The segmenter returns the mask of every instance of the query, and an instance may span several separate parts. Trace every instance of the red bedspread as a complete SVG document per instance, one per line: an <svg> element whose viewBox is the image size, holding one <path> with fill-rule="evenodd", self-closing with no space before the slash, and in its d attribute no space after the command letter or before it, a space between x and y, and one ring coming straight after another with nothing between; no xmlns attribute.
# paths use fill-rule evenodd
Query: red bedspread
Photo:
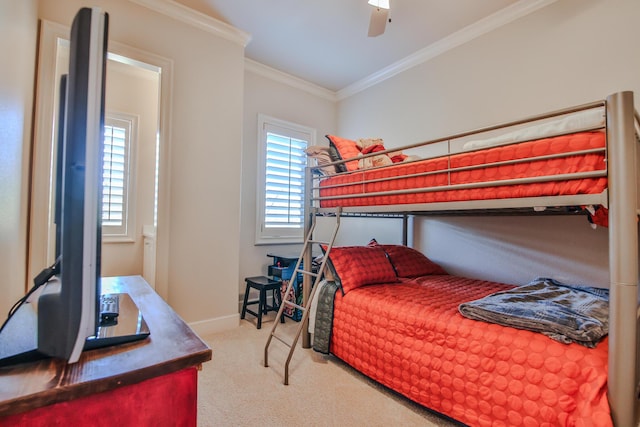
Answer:
<svg viewBox="0 0 640 427"><path fill-rule="evenodd" d="M451 276L436 275L409 279L400 279L401 283L363 286L350 291L343 297L339 291L335 298L331 352L364 374L416 402L471 426L612 426L606 394L608 345L606 339L593 350L576 344L564 345L540 334L467 319L458 313L458 305L510 287L506 285Z"/></svg>
<svg viewBox="0 0 640 427"><path fill-rule="evenodd" d="M578 133L448 156L409 163L401 163L382 168L358 171L353 173L325 178L320 183L320 197L332 197L411 189L438 188L438 191L420 192L395 195L377 195L323 200L320 207L385 205L478 200L601 193L606 187L606 177L599 177L568 180L564 177L546 182L488 186L465 189L449 189L448 185L489 182L591 171L602 171L606 169L604 150L591 153L576 154L553 158L540 157L583 150L605 148L605 136L604 132L583 132ZM478 165L511 161L515 163L473 168ZM448 168L472 168L448 172ZM386 180L390 177L404 177L392 180Z"/></svg>

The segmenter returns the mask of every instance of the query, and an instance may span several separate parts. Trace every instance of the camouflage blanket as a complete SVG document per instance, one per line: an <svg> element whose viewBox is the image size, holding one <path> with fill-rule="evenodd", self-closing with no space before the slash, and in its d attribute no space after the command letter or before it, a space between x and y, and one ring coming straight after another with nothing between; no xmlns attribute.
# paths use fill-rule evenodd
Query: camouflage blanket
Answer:
<svg viewBox="0 0 640 427"><path fill-rule="evenodd" d="M330 349L330 343L333 320L333 305L335 293L340 288L334 281L328 281L318 290L315 322L313 340L313 350L329 355Z"/></svg>

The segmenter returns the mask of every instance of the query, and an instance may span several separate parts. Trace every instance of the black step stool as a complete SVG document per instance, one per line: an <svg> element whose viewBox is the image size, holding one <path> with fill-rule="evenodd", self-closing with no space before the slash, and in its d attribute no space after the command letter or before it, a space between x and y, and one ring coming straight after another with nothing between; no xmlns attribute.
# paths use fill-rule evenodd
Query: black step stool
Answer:
<svg viewBox="0 0 640 427"><path fill-rule="evenodd" d="M262 313L266 314L270 311L278 311L281 300L280 289L282 281L278 280L273 280L264 276L257 276L245 278L246 284L246 288L244 296L241 319L244 319L247 312L257 317L257 329L261 329L262 317ZM251 287L259 291L259 299L250 301L248 300L249 294ZM267 291L272 290L273 305L267 305ZM258 310L255 312L247 308L247 305L258 304ZM284 316L281 316L280 322L284 324Z"/></svg>

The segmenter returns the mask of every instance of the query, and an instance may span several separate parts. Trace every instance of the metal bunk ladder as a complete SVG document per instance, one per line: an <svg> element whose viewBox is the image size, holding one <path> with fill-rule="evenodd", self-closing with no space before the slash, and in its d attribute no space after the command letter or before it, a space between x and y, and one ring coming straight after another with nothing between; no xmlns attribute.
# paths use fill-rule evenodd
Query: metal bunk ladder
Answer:
<svg viewBox="0 0 640 427"><path fill-rule="evenodd" d="M315 210L311 216L312 221L301 252L292 275L290 279L272 328L266 343L264 351L264 366L268 368L268 350L273 338L275 338L289 348L289 352L284 367L284 385L288 385L289 364L291 360L300 336L307 323L310 307L323 274L326 267L326 262L328 258L340 225L341 208L338 208L336 214L336 223L329 240L325 241L314 240L313 235L317 221L317 216ZM302 316L292 342L290 342L284 337L275 334L280 323L278 320L283 314L285 306L289 306L302 311ZM298 274L314 278L313 285L303 306L297 304L286 299L290 292L296 280ZM326 245L324 257L317 271L312 271L311 253L312 253L313 244ZM311 280L304 280L305 286ZM307 261L303 263L306 254Z"/></svg>

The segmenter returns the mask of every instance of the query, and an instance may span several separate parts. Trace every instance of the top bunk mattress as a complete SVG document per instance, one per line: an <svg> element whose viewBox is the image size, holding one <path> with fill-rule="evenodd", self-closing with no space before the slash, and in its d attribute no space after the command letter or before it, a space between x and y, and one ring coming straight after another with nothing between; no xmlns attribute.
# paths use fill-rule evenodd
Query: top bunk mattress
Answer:
<svg viewBox="0 0 640 427"><path fill-rule="evenodd" d="M601 194L607 188L606 140L604 131L588 131L486 148L406 163L398 163L385 167L360 170L329 176L320 180L318 191L320 208L415 204L554 196Z"/></svg>

